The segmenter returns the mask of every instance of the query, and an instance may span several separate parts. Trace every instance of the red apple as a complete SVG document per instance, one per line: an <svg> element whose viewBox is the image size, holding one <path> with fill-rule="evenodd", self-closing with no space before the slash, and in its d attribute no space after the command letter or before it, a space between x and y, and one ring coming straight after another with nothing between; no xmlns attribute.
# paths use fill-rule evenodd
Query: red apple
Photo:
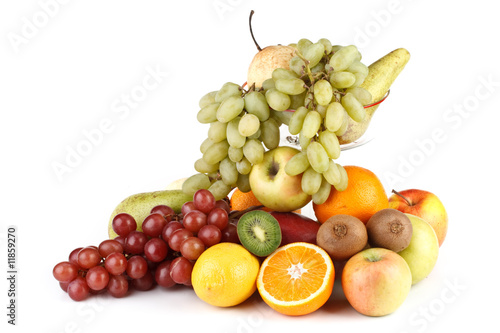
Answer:
<svg viewBox="0 0 500 333"><path fill-rule="evenodd" d="M295 154L299 153L299 150L286 146L282 146L270 150L265 153L262 163L253 165L249 178L250 187L257 200L266 207L275 211L288 212L296 210L303 207L311 200L311 196L302 191L301 185L302 175L290 176L284 171L285 165Z"/></svg>
<svg viewBox="0 0 500 333"><path fill-rule="evenodd" d="M342 288L347 299L354 309L363 314L369 316L382 316L387 315L395 311L405 300L411 288L412 282L412 274L406 261L398 254L390 250L382 248L371 248L362 251L351 257L345 265L342 274Z"/></svg>
<svg viewBox="0 0 500 333"><path fill-rule="evenodd" d="M446 236L448 227L448 216L443 204L437 196L430 192L416 189L410 189L398 192L393 190L393 194L389 198L389 208L393 208L405 213L414 215L420 217L432 226L437 236L439 242L439 246L441 246Z"/></svg>
<svg viewBox="0 0 500 333"><path fill-rule="evenodd" d="M295 242L305 242L313 244L316 244L316 238L320 223L310 218L300 214L292 212L279 212L273 211L269 213L274 217L275 217L280 225L282 236L282 241L280 246Z"/></svg>

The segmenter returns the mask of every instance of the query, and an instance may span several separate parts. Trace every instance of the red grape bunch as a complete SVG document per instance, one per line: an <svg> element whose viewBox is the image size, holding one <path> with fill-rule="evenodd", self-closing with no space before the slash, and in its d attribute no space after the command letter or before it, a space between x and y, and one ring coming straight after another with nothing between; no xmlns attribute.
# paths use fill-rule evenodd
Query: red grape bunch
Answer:
<svg viewBox="0 0 500 333"><path fill-rule="evenodd" d="M59 262L53 269L53 274L63 290L67 292L71 299L78 301L84 300L91 294L106 291L114 297L122 297L128 294L129 288L142 291L150 290L156 285L167 288L177 285L191 285L191 274L195 260L209 247L221 242L239 242L235 224L230 222L230 206L225 200L216 200L210 191L201 189L194 194L193 201L187 202L182 206L180 215L167 205L154 206L142 224L142 231L137 231L137 223L133 217L126 213L117 214L112 220L112 227L118 236L114 239L107 239L100 243L98 247L90 246L75 249L70 253L68 261Z"/></svg>

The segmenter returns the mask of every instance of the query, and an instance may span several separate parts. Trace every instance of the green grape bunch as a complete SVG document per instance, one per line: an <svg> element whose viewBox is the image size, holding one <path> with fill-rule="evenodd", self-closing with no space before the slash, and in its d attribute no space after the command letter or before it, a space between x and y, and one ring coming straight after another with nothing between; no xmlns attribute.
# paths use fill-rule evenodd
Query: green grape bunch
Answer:
<svg viewBox="0 0 500 333"><path fill-rule="evenodd" d="M252 166L261 162L266 151L278 147L280 140L280 126L285 123L291 135L297 135L301 151L286 163L285 172L291 176L302 175L301 189L312 197L313 203L320 204L328 199L332 186L339 191L345 190L348 183L347 174L342 166L333 161L339 158L341 149L338 138L346 132L349 118L357 122L363 121L366 114L364 106L372 102L371 93L360 86L368 75L368 67L361 62L361 55L355 45L342 46L333 44L327 39L323 38L314 43L307 39L301 39L295 44L290 44L296 51L289 63L289 69L277 68L272 72L272 77L264 81L261 89L253 86L247 88L227 81L218 91L209 92L200 99L197 119L200 123L209 124L207 139L200 145L201 157L193 165L198 173L188 178L183 185L183 191L189 195L202 188L210 190L217 199L223 199L235 186L244 192L250 190L249 176Z"/></svg>

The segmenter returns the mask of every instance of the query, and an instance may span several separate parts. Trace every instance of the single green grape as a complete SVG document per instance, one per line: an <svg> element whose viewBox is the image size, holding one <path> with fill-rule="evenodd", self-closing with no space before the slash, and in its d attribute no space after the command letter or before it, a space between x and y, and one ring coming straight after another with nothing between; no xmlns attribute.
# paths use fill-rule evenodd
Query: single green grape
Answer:
<svg viewBox="0 0 500 333"><path fill-rule="evenodd" d="M300 174L304 172L310 165L307 155L304 151L300 151L300 152L296 154L290 158L285 165L285 166L284 170L287 175L291 176L295 176Z"/></svg>
<svg viewBox="0 0 500 333"><path fill-rule="evenodd" d="M323 179L322 174L321 174L317 172L311 167L310 167L302 174L301 183L301 187L303 191L307 194L312 195L318 191L321 185Z"/></svg>
<svg viewBox="0 0 500 333"><path fill-rule="evenodd" d="M229 122L235 118L243 111L244 105L244 101L242 97L238 95L234 95L228 97L222 101L217 110L216 116L218 121L225 123Z"/></svg>
<svg viewBox="0 0 500 333"><path fill-rule="evenodd" d="M321 143L317 141L314 141L309 144L306 151L307 157L311 167L318 173L324 173L328 168L330 159L325 149Z"/></svg>

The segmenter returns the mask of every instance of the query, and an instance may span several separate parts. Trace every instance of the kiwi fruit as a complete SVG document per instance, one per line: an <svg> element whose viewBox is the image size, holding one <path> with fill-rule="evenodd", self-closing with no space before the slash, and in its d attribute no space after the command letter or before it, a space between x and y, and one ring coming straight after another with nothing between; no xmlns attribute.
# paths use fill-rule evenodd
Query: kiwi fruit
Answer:
<svg viewBox="0 0 500 333"><path fill-rule="evenodd" d="M398 210L389 208L376 212L368 221L366 225L370 246L385 248L397 252L404 250L410 243L413 229L410 219L403 213Z"/></svg>
<svg viewBox="0 0 500 333"><path fill-rule="evenodd" d="M359 219L351 215L339 214L328 218L320 227L317 234L317 245L324 249L330 256L333 260L342 261L349 259L350 257L364 249L368 241L368 237L366 228L363 222Z"/></svg>
<svg viewBox="0 0 500 333"><path fill-rule="evenodd" d="M240 218L237 225L237 231L238 237L241 243L248 251L257 256L262 257L268 256L278 248L282 239L281 229L277 219L267 212L260 210L255 210L243 214Z"/></svg>

